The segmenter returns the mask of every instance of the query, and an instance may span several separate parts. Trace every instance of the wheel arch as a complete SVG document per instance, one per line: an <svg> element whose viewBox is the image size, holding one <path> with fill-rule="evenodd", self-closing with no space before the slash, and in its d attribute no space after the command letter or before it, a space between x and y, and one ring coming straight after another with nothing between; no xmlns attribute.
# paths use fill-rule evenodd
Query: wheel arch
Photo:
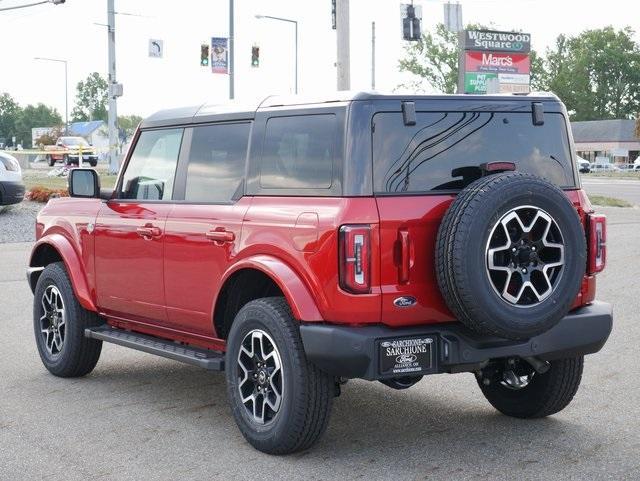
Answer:
<svg viewBox="0 0 640 481"><path fill-rule="evenodd" d="M280 296L284 297L289 305L295 319L305 321L319 321L323 319L309 290L301 278L291 267L281 260L271 256L261 255L244 259L233 266L222 276L221 287L213 304L213 318L216 335L221 338L226 338L231 324L237 313L247 302L261 297Z"/></svg>
<svg viewBox="0 0 640 481"><path fill-rule="evenodd" d="M32 292L35 292L36 283L43 269L48 265L54 262L63 262L70 279L76 297L83 308L92 311L97 311L96 306L91 294L81 260L79 256L69 240L60 234L54 233L41 238L35 245L32 251L29 262L29 268L27 272L28 281Z"/></svg>

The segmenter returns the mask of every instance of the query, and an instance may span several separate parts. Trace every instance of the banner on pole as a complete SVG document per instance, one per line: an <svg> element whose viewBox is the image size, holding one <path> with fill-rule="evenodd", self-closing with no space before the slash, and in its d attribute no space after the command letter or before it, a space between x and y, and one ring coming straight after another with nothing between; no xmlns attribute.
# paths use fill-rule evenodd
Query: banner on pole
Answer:
<svg viewBox="0 0 640 481"><path fill-rule="evenodd" d="M229 74L228 61L228 38L212 37L211 40L211 63L212 73Z"/></svg>

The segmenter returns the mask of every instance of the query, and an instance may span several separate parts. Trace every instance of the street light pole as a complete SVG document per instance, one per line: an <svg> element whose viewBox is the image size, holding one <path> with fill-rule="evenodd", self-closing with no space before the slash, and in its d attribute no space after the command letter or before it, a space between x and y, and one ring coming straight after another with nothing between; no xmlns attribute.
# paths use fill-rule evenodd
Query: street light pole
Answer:
<svg viewBox="0 0 640 481"><path fill-rule="evenodd" d="M64 132L66 136L68 133L69 122L68 115L68 69L67 71L68 62L67 60L39 57L34 57L34 60L50 61L55 62L64 63L65 79L65 130Z"/></svg>
<svg viewBox="0 0 640 481"><path fill-rule="evenodd" d="M109 172L113 174L117 172L119 167L117 159L116 148L118 142L117 133L117 97L115 87L117 83L116 78L115 23L115 11L114 0L107 0L108 38L108 123L109 145Z"/></svg>
<svg viewBox="0 0 640 481"><path fill-rule="evenodd" d="M294 90L295 94L298 94L298 22L295 20L285 18L266 15L254 15L258 19L268 19L290 23L294 23L295 33L295 75Z"/></svg>

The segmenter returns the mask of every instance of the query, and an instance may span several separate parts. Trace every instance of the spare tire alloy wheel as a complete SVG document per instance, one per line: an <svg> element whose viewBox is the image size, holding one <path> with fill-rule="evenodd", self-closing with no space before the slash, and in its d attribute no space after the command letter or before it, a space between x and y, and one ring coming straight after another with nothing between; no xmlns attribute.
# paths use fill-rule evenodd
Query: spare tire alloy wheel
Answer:
<svg viewBox="0 0 640 481"><path fill-rule="evenodd" d="M497 294L510 304L520 307L528 307L537 305L549 296L558 282L563 271L565 247L560 229L555 221L548 213L537 207L526 205L509 210L493 227L487 243L487 273Z"/></svg>
<svg viewBox="0 0 640 481"><path fill-rule="evenodd" d="M460 192L447 211L439 228L436 250L437 281L445 302L457 319L475 332L515 340L529 339L550 330L568 313L580 290L586 267L586 244L584 228L575 207L561 189L541 178L519 171L492 175L476 180Z"/></svg>
<svg viewBox="0 0 640 481"><path fill-rule="evenodd" d="M237 359L238 371L241 375L238 385L240 396L248 415L258 424L264 424L273 420L280 410L283 391L283 374L281 357L275 342L266 332L256 329L246 334L241 344Z"/></svg>
<svg viewBox="0 0 640 481"><path fill-rule="evenodd" d="M49 285L44 291L41 297L41 302L43 310L43 314L40 318L40 329L44 344L48 352L52 357L61 354L64 345L66 326L66 318L64 302L61 293L55 285Z"/></svg>

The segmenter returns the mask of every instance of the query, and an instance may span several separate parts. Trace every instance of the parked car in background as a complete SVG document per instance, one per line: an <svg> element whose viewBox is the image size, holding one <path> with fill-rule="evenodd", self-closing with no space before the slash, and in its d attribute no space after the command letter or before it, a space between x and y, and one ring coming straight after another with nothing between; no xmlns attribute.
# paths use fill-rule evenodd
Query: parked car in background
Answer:
<svg viewBox="0 0 640 481"><path fill-rule="evenodd" d="M580 173L588 173L591 171L590 162L585 159L581 157L576 155L576 160L578 168Z"/></svg>
<svg viewBox="0 0 640 481"><path fill-rule="evenodd" d="M595 163L590 165L590 170L593 172L620 172L621 170L619 167L613 164L597 163Z"/></svg>
<svg viewBox="0 0 640 481"><path fill-rule="evenodd" d="M23 182L21 169L19 163L16 158L9 154L0 151L0 205L7 205L19 203L24 199L25 187Z"/></svg>
<svg viewBox="0 0 640 481"><path fill-rule="evenodd" d="M45 146L45 151L51 151L45 158L51 167L57 162L62 162L66 165L79 164L79 155L82 151L82 158L83 162L88 162L90 166L95 167L98 161L98 156L94 149L83 137L67 136L58 138L55 146Z"/></svg>

